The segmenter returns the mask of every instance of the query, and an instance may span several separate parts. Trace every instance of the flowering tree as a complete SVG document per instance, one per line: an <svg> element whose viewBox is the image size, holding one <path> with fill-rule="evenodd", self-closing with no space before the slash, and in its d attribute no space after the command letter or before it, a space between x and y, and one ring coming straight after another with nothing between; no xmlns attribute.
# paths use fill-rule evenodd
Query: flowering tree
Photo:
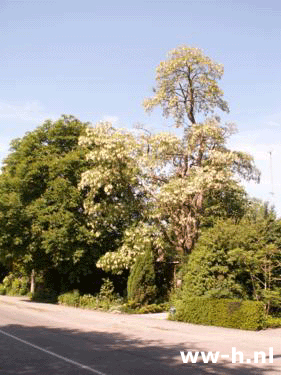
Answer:
<svg viewBox="0 0 281 375"><path fill-rule="evenodd" d="M216 118L207 119L204 124L194 124L190 127L185 144L168 137L164 134L158 134L158 138L162 138L162 144L168 143L166 149L161 148L162 160L159 156L158 145L155 141L155 137L151 137L151 142L148 147L152 157L147 157L150 165L154 163L154 168L150 168L150 178L151 184L154 188L152 197L154 204L153 218L158 224L168 242L182 254L187 254L191 252L198 237L199 232L200 220L203 214L203 202L210 191L215 192L231 191L238 193L243 190L239 183L241 177L247 180L259 180L259 173L254 165L252 157L245 153L231 151L226 148L226 142L229 136L236 131L232 124L222 126ZM165 168L163 168L163 160L166 160ZM160 161L157 165L157 155ZM173 150L170 149L173 144Z"/></svg>
<svg viewBox="0 0 281 375"><path fill-rule="evenodd" d="M106 254L99 259L97 266L104 270L119 274L125 269L131 268L135 261L137 256L145 252L147 245L152 243L154 248L161 254L165 246L162 233L150 217L155 205L153 198L162 182L159 182L161 178L167 183L168 175L164 178L163 171L170 161L166 156L167 151L174 150L179 141L176 137L165 135L155 135L150 137L150 144L147 143L148 139L143 132L138 136L128 131L120 129L114 129L110 123L103 122L87 129L84 136L80 137L79 144L87 150L87 159L91 167L82 174L79 188L85 192L84 206L94 238L102 242L103 238L111 238L113 241L108 241L105 250ZM159 150L157 157L148 150L149 147Z"/></svg>
<svg viewBox="0 0 281 375"><path fill-rule="evenodd" d="M259 172L255 167L251 156L241 152L232 152L226 148L226 142L229 136L235 132L235 127L230 124L222 126L218 117L205 118L217 108L227 112L229 111L227 102L223 98L223 92L219 87L217 81L223 76L223 66L214 62L199 49L186 46L181 46L169 52L167 60L160 63L156 71L156 82L155 95L151 98L143 100L145 110L150 111L157 106L162 107L164 116L174 118L176 127L184 126L184 134L181 140L173 141L173 150L166 148L166 160L169 160L170 170L169 178L165 183L162 175L156 170L155 179L164 182L159 190L156 207L156 218L165 233L168 222L173 229L173 237L165 235L168 240L183 254L189 253L193 248L198 237L200 222L203 212L203 202L209 192L226 191L241 192L242 188L239 185L238 176L248 179L259 180ZM163 163L159 158L159 152L156 146L152 160L158 160L159 164ZM196 122L195 114L201 114L205 120L200 123ZM153 149L153 145L149 149Z"/></svg>
<svg viewBox="0 0 281 375"><path fill-rule="evenodd" d="M201 49L183 45L169 52L167 60L160 63L156 70L156 88L154 89L155 95L151 98L145 99L143 104L146 111L150 111L155 107L160 105L163 109L163 113L166 117L171 116L175 119L175 123L177 127L187 124L186 120L193 124L197 123L195 117L196 113L202 113L206 115L213 112L215 108L228 112L228 104L223 98L223 92L219 87L217 81L222 77L224 70L222 65L216 63L206 56Z"/></svg>
<svg viewBox="0 0 281 375"><path fill-rule="evenodd" d="M204 124L191 125L185 145L178 136L168 133L151 134L142 131L137 135L127 131L114 129L109 123L100 123L86 131L86 135L80 138L80 144L88 148L88 161L92 163L92 167L82 174L80 188L87 192L84 204L94 236L98 238L108 233L119 234L120 240L118 250L108 247L106 254L100 259L97 265L107 271L121 273L123 269L131 268L139 254L144 253L148 243L152 244L159 257L170 249L175 249L177 253L186 254L191 252L198 237L200 221L203 211L203 202L209 191L218 192L224 191L241 192L238 176L248 179L258 179L259 173L255 168L251 157L245 153L229 151L225 145L227 138L236 131L233 125L222 126L215 118L207 120Z"/></svg>
<svg viewBox="0 0 281 375"><path fill-rule="evenodd" d="M222 125L218 117L205 118L203 122L197 124L194 116L198 113L204 116L219 108L224 111L228 111L228 105L223 99L223 93L216 82L222 77L223 67L204 55L201 50L184 46L171 51L167 61L160 63L157 69L155 96L144 101L145 110L150 110L159 105L163 108L164 115L174 117L176 126L185 126L183 138L167 132L153 134L143 129L139 129L139 133L115 129L109 124L100 124L88 130L85 136L80 138L80 144L89 148L88 158L96 167L83 173L80 188L87 188L87 196L85 204L95 235L100 236L100 228L110 227L116 230L115 222L119 218L135 225L127 231L118 252L108 253L100 259L98 265L108 271L120 272L124 268L131 268L137 255L145 250L145 239L151 238L151 228L156 228L154 239L157 243L154 247L160 252L165 252L167 247L171 248L184 255L191 252L198 237L201 219L204 212L204 202L210 191L220 194L233 192L238 196L243 194L243 190L239 183L239 178L259 180L259 172L255 167L251 156L241 152L232 152L226 148L227 139L236 131L233 124ZM136 201L141 214L137 217ZM100 199L102 193L105 199Z"/></svg>
<svg viewBox="0 0 281 375"><path fill-rule="evenodd" d="M80 137L79 142L80 146L86 150L87 154L86 158L90 166L81 176L79 187L84 193L84 209L88 216L89 225L91 226L93 235L97 242L101 243L105 251L114 251L118 247L125 230L139 220L142 215L142 210L143 193L140 187L138 178L139 174L139 167L134 157L137 151L136 146L136 141L133 135L127 131L114 129L110 123L106 122L101 122L92 127L88 127L84 135Z"/></svg>

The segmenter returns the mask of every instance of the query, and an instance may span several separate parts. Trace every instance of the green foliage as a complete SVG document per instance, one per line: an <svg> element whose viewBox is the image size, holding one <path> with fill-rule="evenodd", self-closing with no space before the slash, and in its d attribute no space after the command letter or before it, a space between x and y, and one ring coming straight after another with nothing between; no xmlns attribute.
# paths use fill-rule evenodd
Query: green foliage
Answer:
<svg viewBox="0 0 281 375"><path fill-rule="evenodd" d="M96 297L89 294L81 296L80 295L79 303L79 307L84 308L93 309L97 309L99 306L98 300Z"/></svg>
<svg viewBox="0 0 281 375"><path fill-rule="evenodd" d="M140 304L148 304L154 302L157 295L157 291L155 283L156 279L155 271L154 266L154 257L152 252L151 247L147 247L145 254L138 257L134 266L133 267L128 280L128 299Z"/></svg>
<svg viewBox="0 0 281 375"><path fill-rule="evenodd" d="M175 305L176 311L175 315L170 319L192 323L206 325L211 325L249 330L258 330L264 328L266 320L264 304L260 302L250 301L245 301L226 299L216 299L201 297L190 297L176 301Z"/></svg>
<svg viewBox="0 0 281 375"><path fill-rule="evenodd" d="M85 130L87 126L71 116L64 116L54 122L48 121L23 137L13 142L11 152L5 160L0 180L0 256L4 263L11 268L17 261L29 275L32 269L45 272L50 269L56 269L62 274L68 274L70 279L77 280L81 274L90 272L100 254L99 246L95 243L87 222L83 207L83 193L77 188L81 174L89 164L85 158L84 152L78 144L79 137Z"/></svg>
<svg viewBox="0 0 281 375"><path fill-rule="evenodd" d="M25 295L28 293L29 289L29 280L27 277L20 274L14 273L10 273L10 274L6 276L3 280L3 289L5 290L5 294L13 296L18 296Z"/></svg>
<svg viewBox="0 0 281 375"><path fill-rule="evenodd" d="M102 300L110 300L108 301L114 300L114 286L112 281L107 278L105 279L103 279L103 283L100 290L98 297Z"/></svg>
<svg viewBox="0 0 281 375"><path fill-rule="evenodd" d="M58 302L61 304L78 307L91 309L110 310L119 310L124 301L118 295L114 294L114 288L112 282L108 279L104 279L104 282L98 295L95 296L88 294L80 296L78 289L71 292L68 292L58 297Z"/></svg>
<svg viewBox="0 0 281 375"><path fill-rule="evenodd" d="M4 285L2 284L0 284L0 295L5 295L6 293L6 289Z"/></svg>
<svg viewBox="0 0 281 375"><path fill-rule="evenodd" d="M281 326L281 318L279 317L267 316L265 324L265 328L280 328Z"/></svg>
<svg viewBox="0 0 281 375"><path fill-rule="evenodd" d="M226 186L221 190L209 190L206 194L205 199L203 203L203 211L200 226L201 231L207 228L213 227L219 219L225 220L231 218L233 222L238 223L246 214L248 206L249 200L247 196L246 192L243 188L238 185L231 188Z"/></svg>
<svg viewBox="0 0 281 375"><path fill-rule="evenodd" d="M133 301L127 301L127 303L123 304L121 308L122 313L135 314L142 314L155 313L159 313L168 311L170 307L170 303L168 302L161 303L155 304L150 304L142 306L141 305L140 303L137 303Z"/></svg>
<svg viewBox="0 0 281 375"><path fill-rule="evenodd" d="M188 262L185 268L183 279L183 286L182 295L190 297L195 296L203 296L215 298L240 298L245 299L250 298L251 293L249 284L249 280L238 265L238 261L229 255L229 252L240 245L244 245L244 239L241 232L243 225L236 225L230 220L225 221L218 221L216 225L202 234L194 250L189 257Z"/></svg>
<svg viewBox="0 0 281 375"><path fill-rule="evenodd" d="M128 300L127 302L122 305L121 310L122 312L126 313L133 314L141 308L141 304L131 300Z"/></svg>
<svg viewBox="0 0 281 375"><path fill-rule="evenodd" d="M49 288L41 287L43 288L38 288L33 294L31 293L27 294L30 296L31 300L35 302L52 303L57 303L58 301L58 297L57 292Z"/></svg>
<svg viewBox="0 0 281 375"><path fill-rule="evenodd" d="M98 294L95 296L96 300L96 308L98 308L104 310L113 310L117 309L118 310L123 303L123 299L117 294L114 291L114 286L112 281L107 278L103 279L103 283Z"/></svg>
<svg viewBox="0 0 281 375"><path fill-rule="evenodd" d="M165 312L169 310L170 306L170 304L168 303L164 303L160 304L155 304L147 305L140 307L137 311L136 309L136 313L140 314L157 313Z"/></svg>
<svg viewBox="0 0 281 375"><path fill-rule="evenodd" d="M182 294L184 296L203 296L215 298L230 298L253 299L264 302L267 307L267 312L279 308L281 299L281 286L280 282L281 262L280 248L273 241L276 236L276 224L271 217L265 218L261 217L255 219L246 217L237 224L231 220L218 220L214 227L204 231L201 236L193 252L190 256L184 272ZM275 234L273 239L272 230Z"/></svg>
<svg viewBox="0 0 281 375"><path fill-rule="evenodd" d="M58 297L58 303L61 304L71 306L78 307L80 302L80 295L78 290L73 290L75 291L65 293L59 296Z"/></svg>

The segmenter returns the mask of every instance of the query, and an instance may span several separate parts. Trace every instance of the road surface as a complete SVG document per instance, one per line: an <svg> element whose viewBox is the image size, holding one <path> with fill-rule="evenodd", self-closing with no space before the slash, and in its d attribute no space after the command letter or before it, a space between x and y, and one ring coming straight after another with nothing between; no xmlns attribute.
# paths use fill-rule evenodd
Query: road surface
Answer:
<svg viewBox="0 0 281 375"><path fill-rule="evenodd" d="M140 375L178 375L189 374L250 375L281 374L281 329L252 332L214 327L206 327L163 320L163 314L145 316L118 314L78 309L56 305L29 302L27 298L0 296L0 375L24 374L29 375L52 375L61 374L72 375L76 374L85 375L95 374L100 375L125 375L129 374ZM186 354L188 350L199 354L197 363L183 363L180 350ZM210 351L219 352L217 363L203 363L201 352L206 353ZM244 355L244 364L231 363L233 346ZM255 351L264 351L266 355L266 363L253 364ZM270 358L269 347L273 347L273 363L268 363ZM231 356L227 359L219 357L222 355Z"/></svg>

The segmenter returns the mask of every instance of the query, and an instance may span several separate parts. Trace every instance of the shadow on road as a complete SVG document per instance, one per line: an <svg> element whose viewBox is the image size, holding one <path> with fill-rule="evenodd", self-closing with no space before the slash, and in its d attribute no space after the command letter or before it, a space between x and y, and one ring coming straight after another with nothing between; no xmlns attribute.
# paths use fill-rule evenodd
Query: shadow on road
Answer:
<svg viewBox="0 0 281 375"><path fill-rule="evenodd" d="M267 364L257 366L245 364L234 365L229 362L223 362L219 359L217 364L204 364L199 356L200 363L192 364L193 363L183 364L180 355L180 350L204 351L204 348L195 347L193 343L179 343L174 346L167 346L156 340L140 340L118 333L99 332L95 331L87 332L76 330L38 326L25 326L13 324L0 327L0 374L10 375L15 374L35 375L76 374L90 374L91 370L83 368L78 364L70 363L51 354L54 353L65 358L90 367L106 375L124 375L128 374L141 375L145 374L150 375L156 374L163 375L185 374L196 375L218 374L241 375L261 375L271 373L275 370ZM17 340L13 337L5 335L3 332L33 344L50 352L48 353Z"/></svg>

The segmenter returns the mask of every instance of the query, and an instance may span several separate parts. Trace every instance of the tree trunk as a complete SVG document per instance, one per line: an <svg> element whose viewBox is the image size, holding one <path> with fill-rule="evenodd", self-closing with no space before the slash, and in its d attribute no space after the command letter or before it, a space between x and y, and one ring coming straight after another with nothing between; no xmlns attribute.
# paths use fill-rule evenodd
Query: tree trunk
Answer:
<svg viewBox="0 0 281 375"><path fill-rule="evenodd" d="M35 283L35 271L33 268L31 273L30 288L30 293L34 294L36 286Z"/></svg>

